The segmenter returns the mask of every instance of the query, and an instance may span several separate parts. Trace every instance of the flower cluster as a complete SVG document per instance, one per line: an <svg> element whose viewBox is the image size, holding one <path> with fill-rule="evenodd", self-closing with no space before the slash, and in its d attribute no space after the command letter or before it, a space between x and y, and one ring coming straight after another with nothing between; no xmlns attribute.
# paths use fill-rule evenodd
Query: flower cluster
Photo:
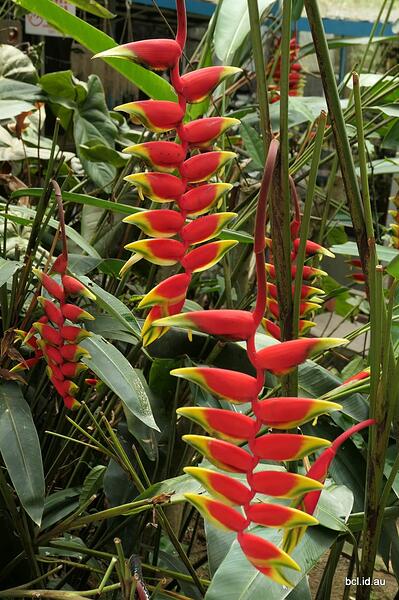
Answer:
<svg viewBox="0 0 399 600"><path fill-rule="evenodd" d="M318 287L314 287L314 282L327 275L325 271L306 264L302 268L300 305L299 310L299 334L302 335L316 324L306 319L308 315L320 309L323 299L319 296L325 292ZM276 273L272 253L272 240L267 237L266 242L269 252L269 260L266 264L266 270L271 281L267 282L267 311L262 323L266 332L277 340L281 340L281 334L279 325L280 315L277 292L277 288L275 283ZM292 252L291 256L292 264L291 270L292 284L292 297L294 294L294 283L297 271L296 261L300 243L299 235L301 220L300 216L299 199L294 184L291 178L291 189L294 206L295 214L290 226L292 243ZM334 256L329 250L308 239L305 248L305 258L311 258L317 255L320 259L324 256Z"/></svg>
<svg viewBox="0 0 399 600"><path fill-rule="evenodd" d="M255 347L255 334L263 318L266 305L266 271L264 266L265 236L265 207L279 143L273 140L270 147L258 206L254 247L258 287L256 305L252 312L237 310L213 310L189 312L164 318L154 322L154 326L177 326L233 340L246 341L248 356L256 372L255 377L235 371L210 367L195 367L175 369L172 374L197 384L215 396L236 404L251 403L252 416L229 410L201 407L180 407L177 412L201 425L211 436L187 435L183 438L220 470L246 475L246 484L224 473L200 467L189 467L185 470L198 479L211 495L186 494L187 499L215 524L237 533L237 539L247 559L260 571L282 585L291 585L282 568L300 569L297 564L287 552L248 530L252 524L274 527L301 533L309 526L317 523L305 502L310 506L309 493L320 493L327 470L321 472L316 461L315 466L306 476L285 471L260 469L261 460L283 462L300 460L319 449L331 446L327 440L298 433L283 433L278 430L293 429L322 414L341 408L338 404L313 398L283 397L262 398L266 370L278 376L286 374L315 353L345 343L342 339L305 338L284 342L259 350ZM272 497L291 499L305 508L301 511L297 507L257 501L257 494L265 494ZM338 447L333 444L331 458ZM289 550L295 545L290 538ZM323 457L324 466L329 462Z"/></svg>
<svg viewBox="0 0 399 600"><path fill-rule="evenodd" d="M68 267L68 255L62 204L59 204L61 234L63 245L62 254L54 261L49 275L38 269L33 269L33 271L50 297L37 296L44 313L32 326L28 333L18 331L19 335L23 335L23 343L30 347L34 352L34 356L23 363L16 366L14 370L33 367L40 359L44 358L47 364L47 372L50 380L56 390L63 400L66 407L73 410L80 405L75 397L79 388L72 380L88 368L81 360L82 357L89 357L88 351L79 345L80 341L89 336L89 332L78 324L83 320L91 320L95 317L74 303L73 297L82 296L95 301L95 295L75 278L67 273ZM58 186L53 182L56 192L56 198L60 202L60 194Z"/></svg>
<svg viewBox="0 0 399 600"><path fill-rule="evenodd" d="M128 216L124 221L139 227L149 238L130 243L125 248L135 253L122 269L123 274L140 256L157 265L165 266L180 265L183 271L163 281L143 297L138 308L150 309L142 329L143 344L148 345L165 333L168 328L151 326L157 319L179 313L182 309L193 274L214 266L237 243L232 240L211 241L236 215L231 212L207 214L231 188L231 184L208 181L236 156L233 152L214 150L213 145L225 131L239 123L237 119L222 117L213 117L184 122L186 105L200 102L212 93L215 87L226 78L238 72L239 68L218 66L205 68L180 76L179 65L186 38L186 21L184 0L177 0L178 28L176 39L154 39L129 43L103 52L95 56L124 58L157 70L170 70L171 83L177 94L178 102L152 100L136 101L115 108L130 114L133 121L144 125L149 131L160 134L175 131L179 142L163 140L146 142L129 147L124 151L144 160L154 170L128 175L125 179L135 185L140 193L156 203L165 204L175 203L173 208L149 210Z"/></svg>
<svg viewBox="0 0 399 600"><path fill-rule="evenodd" d="M290 61L289 84L289 96L299 96L303 95L303 91L305 84L305 79L302 71L302 67L298 59L299 51L300 47L298 43L295 34L290 41ZM275 65L273 58L269 63L267 69L272 78L274 83L268 86L270 93L270 102L272 103L277 102L280 98L279 89L280 91L281 61L281 57L280 55ZM278 39L275 46L276 51L277 53L282 39Z"/></svg>

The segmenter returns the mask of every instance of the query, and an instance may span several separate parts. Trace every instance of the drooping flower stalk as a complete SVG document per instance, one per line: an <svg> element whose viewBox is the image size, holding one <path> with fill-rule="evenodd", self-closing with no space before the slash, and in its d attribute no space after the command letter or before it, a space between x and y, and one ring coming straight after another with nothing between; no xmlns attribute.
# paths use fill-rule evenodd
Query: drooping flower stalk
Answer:
<svg viewBox="0 0 399 600"><path fill-rule="evenodd" d="M16 366L14 370L33 367L43 357L47 363L47 374L54 387L63 400L66 407L70 409L75 409L80 405L75 397L79 388L72 380L88 368L81 360L82 357L89 357L87 350L80 346L78 342L91 335L88 331L80 326L80 322L87 319L92 320L92 315L74 303L73 297L80 296L95 300L95 295L75 278L67 274L68 266L68 249L65 229L64 214L60 189L57 183L52 181L58 206L62 252L53 263L50 275L38 269L32 269L49 296L37 296L44 313L32 326L27 335L23 332L18 332L23 338L23 342L34 350L34 357ZM58 281L51 276L56 274Z"/></svg>
<svg viewBox="0 0 399 600"><path fill-rule="evenodd" d="M227 129L239 124L238 119L219 117L205 118L185 123L186 104L199 102L209 95L219 83L240 70L234 67L210 67L180 76L180 62L186 39L187 30L185 4L183 0L177 0L178 31L175 40L147 40L123 45L95 55L102 57L113 56L135 61L157 70L170 70L170 80L177 96L177 102L149 100L128 103L115 108L129 113L133 121L141 123L148 129L156 133L175 131L179 142L159 141L146 142L129 147L125 151L142 159L155 170L129 175L125 179L135 185L141 194L158 203L175 203L177 210L171 209L150 210L127 217L124 222L136 225L152 238L129 243L126 248L153 263L163 266L181 265L183 272L172 276L147 293L139 304L139 308L150 308L142 330L143 345L148 345L166 332L168 328L151 326L156 319L179 313L183 306L193 273L200 272L213 266L237 243L233 240L211 241L236 215L230 212L207 214L232 186L226 183L209 183L210 179L236 155L232 152L213 150L212 146ZM135 262L136 257L132 257L123 268L123 273ZM187 223L186 218L200 217Z"/></svg>

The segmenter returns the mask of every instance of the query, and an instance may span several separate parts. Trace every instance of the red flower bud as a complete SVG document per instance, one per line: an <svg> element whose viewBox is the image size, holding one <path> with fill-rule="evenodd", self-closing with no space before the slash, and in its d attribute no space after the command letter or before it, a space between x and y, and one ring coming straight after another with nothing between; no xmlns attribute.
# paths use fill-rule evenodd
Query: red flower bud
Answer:
<svg viewBox="0 0 399 600"><path fill-rule="evenodd" d="M66 362L60 365L60 370L65 377L69 378L73 378L88 369L87 365L83 363L73 362Z"/></svg>
<svg viewBox="0 0 399 600"><path fill-rule="evenodd" d="M34 328L38 330L42 338L47 342L55 346L59 346L63 343L63 339L59 332L55 329L49 325L37 322L36 321L33 325Z"/></svg>
<svg viewBox="0 0 399 600"><path fill-rule="evenodd" d="M82 320L94 320L94 317L89 313L78 306L71 304L64 304L61 306L61 310L64 317L69 320L75 322Z"/></svg>
<svg viewBox="0 0 399 600"><path fill-rule="evenodd" d="M163 266L173 265L181 261L184 255L185 249L184 245L180 242L176 240L166 239L146 239L127 244L124 248L135 252L143 257L151 263Z"/></svg>
<svg viewBox="0 0 399 600"><path fill-rule="evenodd" d="M181 260L181 264L185 270L192 273L199 272L210 268L216 264L230 249L237 245L237 242L233 240L223 240L209 243L196 248L184 256Z"/></svg>
<svg viewBox="0 0 399 600"><path fill-rule="evenodd" d="M132 183L138 187L141 193L148 197L154 202L167 203L177 200L181 197L185 190L185 186L181 179L173 175L166 173L147 172L145 173L137 173L129 175L124 178L128 182Z"/></svg>
<svg viewBox="0 0 399 600"><path fill-rule="evenodd" d="M54 262L51 268L51 272L53 273L57 273L62 274L66 272L68 265L68 261L67 257L63 254L60 254Z"/></svg>
<svg viewBox="0 0 399 600"><path fill-rule="evenodd" d="M65 344L60 348L60 352L64 360L71 362L76 362L83 357L90 358L89 352L85 349L75 344Z"/></svg>
<svg viewBox="0 0 399 600"><path fill-rule="evenodd" d="M229 128L240 124L239 119L224 117L211 117L196 120L189 123L184 126L184 133L185 139L192 147L205 148L209 147L211 144Z"/></svg>

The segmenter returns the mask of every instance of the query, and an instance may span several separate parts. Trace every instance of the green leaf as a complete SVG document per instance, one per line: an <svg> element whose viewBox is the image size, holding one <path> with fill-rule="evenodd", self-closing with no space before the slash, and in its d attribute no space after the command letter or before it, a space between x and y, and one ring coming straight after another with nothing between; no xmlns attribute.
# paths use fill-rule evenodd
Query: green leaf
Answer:
<svg viewBox="0 0 399 600"><path fill-rule="evenodd" d="M41 525L42 530L49 528L69 515L77 509L79 505L79 488L67 488L55 492L46 498L44 508L43 519Z"/></svg>
<svg viewBox="0 0 399 600"><path fill-rule="evenodd" d="M0 77L0 120L11 118L21 113L36 110L34 103L42 98L39 87L26 82L4 78ZM1 45L0 47L0 60L1 58Z"/></svg>
<svg viewBox="0 0 399 600"><path fill-rule="evenodd" d="M84 340L80 345L87 349L91 355L91 359L82 359L96 375L118 396L129 411L148 426L158 430L157 426L152 413L151 407L140 380L132 366L118 349L98 335L94 335Z"/></svg>
<svg viewBox="0 0 399 600"><path fill-rule="evenodd" d="M13 0L15 4L19 5L45 19L49 24L54 26L66 35L71 37L84 46L94 54L116 46L116 42L109 36L86 22L58 6L50 0ZM130 62L119 59L111 58L105 61L123 75L147 95L152 98L166 100L176 100L176 96L172 87L165 79L145 68Z"/></svg>
<svg viewBox="0 0 399 600"><path fill-rule="evenodd" d="M141 339L141 334L139 325L136 319L128 307L117 298L108 292L104 290L99 286L88 278L80 275L79 280L96 295L96 299L95 303L103 310L120 322L125 330L135 335L137 339Z"/></svg>
<svg viewBox="0 0 399 600"><path fill-rule="evenodd" d="M0 79L7 78L7 79L20 81L28 83L36 83L37 79L37 75L36 70L32 62L26 54L14 46L5 44L0 44Z"/></svg>
<svg viewBox="0 0 399 600"><path fill-rule="evenodd" d="M79 499L79 506L83 506L88 500L102 488L104 475L107 467L103 465L97 465L92 468L90 472L86 477L83 483Z"/></svg>
<svg viewBox="0 0 399 600"><path fill-rule="evenodd" d="M253 162L255 167L260 170L263 170L265 162L264 146L261 138L259 134L253 127L244 121L241 124L241 132L242 138L244 142L245 147Z"/></svg>
<svg viewBox="0 0 399 600"><path fill-rule="evenodd" d="M43 469L40 445L37 433L30 409L23 396L19 384L7 382L0 384L0 452L3 459L16 492L24 508L33 521L40 526L44 507L44 498L45 490Z"/></svg>
<svg viewBox="0 0 399 600"><path fill-rule="evenodd" d="M5 259L0 257L0 287L9 281L12 277L16 270L22 266L22 263L15 261Z"/></svg>
<svg viewBox="0 0 399 600"><path fill-rule="evenodd" d="M354 499L353 493L346 485L332 485L324 488L321 495L315 511L314 515L324 527L338 531L346 531L347 528L345 524L352 510Z"/></svg>
<svg viewBox="0 0 399 600"><path fill-rule="evenodd" d="M390 103L392 104L387 104L385 105L368 107L369 110L374 110L379 111L388 116L393 117L399 117L399 106L398 104L394 104Z"/></svg>
<svg viewBox="0 0 399 600"><path fill-rule="evenodd" d="M69 3L74 5L80 9L102 18L109 19L116 16L106 8L94 0L69 0Z"/></svg>
<svg viewBox="0 0 399 600"><path fill-rule="evenodd" d="M395 279L399 279L399 253L397 253L396 257L386 266L386 270L388 274L392 276Z"/></svg>
<svg viewBox="0 0 399 600"><path fill-rule="evenodd" d="M247 0L223 0L219 13L213 36L215 50L217 57L221 60L222 64L231 65L235 53L245 40L250 31L250 26ZM274 0L258 0L259 13L262 18L274 2Z"/></svg>
<svg viewBox="0 0 399 600"><path fill-rule="evenodd" d="M355 242L346 242L345 244L332 246L330 249L334 254L348 255L349 256L359 257L358 249ZM390 262L399 255L399 251L397 249L383 246L376 244L376 248L378 259L384 262Z"/></svg>
<svg viewBox="0 0 399 600"><path fill-rule="evenodd" d="M106 162L117 168L125 166L128 159L127 155L121 153L99 141L92 139L83 144L80 144L79 151L81 157L92 162L99 163Z"/></svg>
<svg viewBox="0 0 399 600"><path fill-rule="evenodd" d="M171 504L185 501L184 494L187 493L198 493L203 491L201 484L190 475L185 474L180 476L179 476L156 483L147 488L143 493L138 496L135 500L140 500L148 498L152 498L159 495L171 493Z"/></svg>

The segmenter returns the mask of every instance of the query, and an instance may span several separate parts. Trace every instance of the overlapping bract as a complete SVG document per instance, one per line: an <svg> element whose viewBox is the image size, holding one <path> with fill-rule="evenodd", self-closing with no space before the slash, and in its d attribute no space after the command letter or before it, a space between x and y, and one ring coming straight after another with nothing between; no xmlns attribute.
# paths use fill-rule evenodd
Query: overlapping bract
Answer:
<svg viewBox="0 0 399 600"><path fill-rule="evenodd" d="M151 100L138 101L124 104L115 108L129 114L133 121L141 124L154 133L175 132L178 139L174 141L164 140L146 142L128 147L125 151L143 160L153 171L129 174L125 179L136 186L140 194L157 203L175 203L173 208L146 211L126 217L125 222L138 226L149 238L130 243L125 248L153 263L162 266L180 265L185 273L172 276L149 292L140 303L139 308L150 308L142 332L144 346L150 344L168 330L165 326L153 327L154 321L180 312L190 284L192 273L200 272L213 266L237 243L231 240L212 241L235 215L235 213L214 213L187 223L186 218L194 218L207 213L232 186L211 181L226 164L236 156L233 152L213 150L213 143L230 128L239 124L237 119L222 117L212 117L184 123L186 104L199 102L211 94L214 88L226 78L239 72L235 67L210 67L180 76L179 63L185 41L186 30L183 24L176 40L166 39L146 40L112 48L95 56L104 58L117 57L133 61L156 70L170 70L171 82L176 91L178 102ZM177 2L177 9L181 24L186 20L181 18L185 3ZM133 263L128 261L124 271Z"/></svg>

